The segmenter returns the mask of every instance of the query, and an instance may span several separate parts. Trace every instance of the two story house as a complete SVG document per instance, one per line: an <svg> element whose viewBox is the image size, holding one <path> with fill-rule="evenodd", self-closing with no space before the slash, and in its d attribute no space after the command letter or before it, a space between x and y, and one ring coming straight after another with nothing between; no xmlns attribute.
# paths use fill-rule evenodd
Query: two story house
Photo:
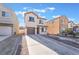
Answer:
<svg viewBox="0 0 79 59"><path fill-rule="evenodd" d="M26 27L26 34L47 34L47 26L45 24L46 19L38 16L36 13L32 12L27 12L24 14L24 18Z"/></svg>
<svg viewBox="0 0 79 59"><path fill-rule="evenodd" d="M54 19L47 22L46 21L46 26L48 26L47 29L47 33L49 34L58 35L62 33L67 27L68 29L68 18L65 16L58 16L60 17L54 18Z"/></svg>
<svg viewBox="0 0 79 59"><path fill-rule="evenodd" d="M14 34L18 34L19 32L19 25L16 15L10 8L6 8L1 2L0 4L0 35L5 35L10 36Z"/></svg>

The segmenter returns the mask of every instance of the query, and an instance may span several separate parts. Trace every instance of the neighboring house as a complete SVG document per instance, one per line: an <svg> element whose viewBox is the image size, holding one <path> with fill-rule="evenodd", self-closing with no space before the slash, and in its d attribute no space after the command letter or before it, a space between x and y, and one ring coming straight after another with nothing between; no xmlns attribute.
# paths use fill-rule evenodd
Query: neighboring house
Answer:
<svg viewBox="0 0 79 59"><path fill-rule="evenodd" d="M24 16L26 27L26 34L47 34L47 26L44 25L44 24L46 20L46 19L43 18L38 16L36 13L32 12L26 12Z"/></svg>
<svg viewBox="0 0 79 59"><path fill-rule="evenodd" d="M14 34L18 34L19 32L19 25L16 15L11 9L7 8L2 4L0 2L0 35L6 35L10 36Z"/></svg>
<svg viewBox="0 0 79 59"><path fill-rule="evenodd" d="M68 28L70 28L74 31L72 32L79 32L79 24L75 24L73 21L69 21L68 24Z"/></svg>
<svg viewBox="0 0 79 59"><path fill-rule="evenodd" d="M24 26L20 26L19 29L19 33L20 35L24 35L25 33L25 27Z"/></svg>
<svg viewBox="0 0 79 59"><path fill-rule="evenodd" d="M69 21L68 24L68 28L72 28L77 25L72 21Z"/></svg>
<svg viewBox="0 0 79 59"><path fill-rule="evenodd" d="M73 26L73 32L77 33L78 32L79 34L79 24L75 24L77 25Z"/></svg>
<svg viewBox="0 0 79 59"><path fill-rule="evenodd" d="M65 16L60 16L56 18L47 22L46 25L48 26L47 29L48 34L52 34L57 35L62 33L68 26L68 18Z"/></svg>

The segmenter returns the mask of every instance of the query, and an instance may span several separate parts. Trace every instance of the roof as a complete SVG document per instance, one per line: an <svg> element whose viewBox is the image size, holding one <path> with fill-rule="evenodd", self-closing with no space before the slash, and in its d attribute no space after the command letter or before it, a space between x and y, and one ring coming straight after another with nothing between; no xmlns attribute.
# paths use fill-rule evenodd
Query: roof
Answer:
<svg viewBox="0 0 79 59"><path fill-rule="evenodd" d="M37 16L38 19L41 19L48 20L44 18L40 16L39 16L34 12L26 12L25 15L28 14L32 13L33 14L36 16Z"/></svg>
<svg viewBox="0 0 79 59"><path fill-rule="evenodd" d="M38 17L36 18L40 18L39 17L35 12L26 12L24 15L32 13L33 14Z"/></svg>
<svg viewBox="0 0 79 59"><path fill-rule="evenodd" d="M69 21L69 23L73 23L73 21Z"/></svg>
<svg viewBox="0 0 79 59"><path fill-rule="evenodd" d="M55 20L65 17L63 18L68 18L65 16L61 16L57 17L53 19L52 19L49 21L47 22L54 22Z"/></svg>

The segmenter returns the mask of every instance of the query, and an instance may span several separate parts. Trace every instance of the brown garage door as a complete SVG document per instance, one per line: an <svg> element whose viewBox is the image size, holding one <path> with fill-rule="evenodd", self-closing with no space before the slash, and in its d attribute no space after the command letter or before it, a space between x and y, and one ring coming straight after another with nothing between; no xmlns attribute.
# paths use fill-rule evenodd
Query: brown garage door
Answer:
<svg viewBox="0 0 79 59"><path fill-rule="evenodd" d="M28 27L27 30L27 34L35 34L35 28L33 27Z"/></svg>

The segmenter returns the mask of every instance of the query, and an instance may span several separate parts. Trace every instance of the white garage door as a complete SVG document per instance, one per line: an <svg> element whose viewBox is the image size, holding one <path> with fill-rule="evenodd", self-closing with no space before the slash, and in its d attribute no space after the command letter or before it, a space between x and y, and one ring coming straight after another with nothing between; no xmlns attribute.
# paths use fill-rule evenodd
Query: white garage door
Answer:
<svg viewBox="0 0 79 59"><path fill-rule="evenodd" d="M10 27L4 26L0 26L0 35L9 35L9 37L12 33L12 28Z"/></svg>

